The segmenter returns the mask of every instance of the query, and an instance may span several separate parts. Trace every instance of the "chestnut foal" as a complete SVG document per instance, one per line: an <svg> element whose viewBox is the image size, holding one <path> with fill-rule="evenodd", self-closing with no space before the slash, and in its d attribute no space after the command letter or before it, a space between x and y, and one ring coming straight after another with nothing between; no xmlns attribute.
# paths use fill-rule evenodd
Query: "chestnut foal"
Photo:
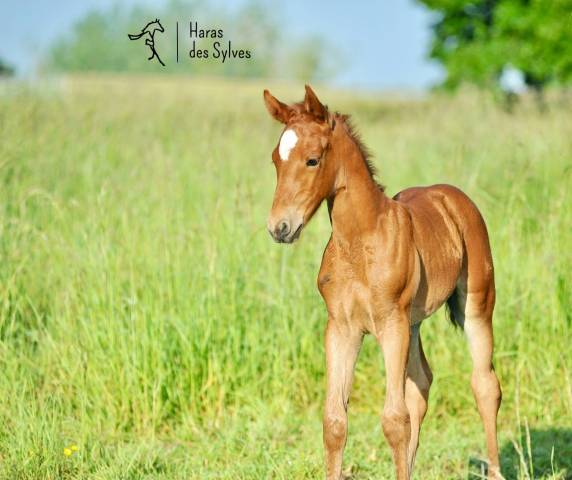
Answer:
<svg viewBox="0 0 572 480"><path fill-rule="evenodd" d="M342 458L347 436L347 408L355 364L364 334L372 333L382 348L387 375L386 398L382 416L383 431L392 451L397 479L410 479L418 443L420 427L426 412L432 373L423 351L420 334L421 323L447 301L454 321L466 332L473 364L471 385L485 430L489 464L489 479L501 479L496 432L496 419L501 400L501 389L492 364L493 342L492 319L495 297L493 265L486 226L475 204L457 188L447 185L408 188L390 199L376 182L365 151L345 116L330 113L307 85L304 102L288 106L264 90L265 104L271 115L286 126L272 155L277 174L277 185L267 228L277 242L292 243L323 201L327 200L332 227L332 234L324 253L318 279L318 288L327 305L328 321L325 333L327 384L323 429L327 479L342 479Z"/></svg>

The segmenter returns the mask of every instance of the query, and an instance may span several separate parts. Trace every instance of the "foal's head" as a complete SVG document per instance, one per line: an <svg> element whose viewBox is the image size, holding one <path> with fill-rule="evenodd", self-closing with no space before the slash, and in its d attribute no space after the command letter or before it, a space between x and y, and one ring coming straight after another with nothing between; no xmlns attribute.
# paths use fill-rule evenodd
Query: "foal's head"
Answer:
<svg viewBox="0 0 572 480"><path fill-rule="evenodd" d="M306 86L305 98L303 102L289 106L279 101L265 89L264 100L269 113L277 120L285 125L278 144L273 151L272 158L277 174L277 184L271 211L268 220L268 229L275 241L282 243L291 243L298 238L302 229L309 221L323 200L333 193L335 178L335 168L328 154L331 150L331 139L335 123L334 119L309 86Z"/></svg>

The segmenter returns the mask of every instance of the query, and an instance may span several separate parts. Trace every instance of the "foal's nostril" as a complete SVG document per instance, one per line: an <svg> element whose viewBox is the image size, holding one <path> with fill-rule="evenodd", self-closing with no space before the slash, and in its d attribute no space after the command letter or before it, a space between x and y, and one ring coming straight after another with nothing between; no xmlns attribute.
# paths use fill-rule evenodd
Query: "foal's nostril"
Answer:
<svg viewBox="0 0 572 480"><path fill-rule="evenodd" d="M275 230L275 236L276 238L281 240L285 238L290 232L290 227L289 223L285 220L282 220L277 226Z"/></svg>

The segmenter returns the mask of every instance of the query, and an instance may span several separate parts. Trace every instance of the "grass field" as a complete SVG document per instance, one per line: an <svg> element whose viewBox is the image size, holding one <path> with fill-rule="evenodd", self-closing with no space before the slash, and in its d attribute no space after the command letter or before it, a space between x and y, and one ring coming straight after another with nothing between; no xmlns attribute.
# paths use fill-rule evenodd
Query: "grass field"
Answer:
<svg viewBox="0 0 572 480"><path fill-rule="evenodd" d="M260 84L182 79L82 77L34 89L3 86L0 101L0 479L322 479L321 411L324 392L323 331L327 315L314 282L330 227L323 208L293 247L273 244L265 228L276 176L269 157L281 130L263 108ZM542 115L528 104L511 116L498 109L489 97L471 93L413 101L381 99L318 88L317 92L330 107L354 115L390 195L410 185L446 182L459 186L477 202L489 226L497 275L496 342L495 364L505 393L499 421L503 473L510 479L572 479L572 135L569 105L554 104ZM440 312L423 325L424 346L435 375L428 415L423 428L415 479L479 479L485 441L469 384L470 364L465 341ZM378 421L384 396L383 361L374 340L367 338L360 357L350 407L350 430L344 468L352 479L392 478L392 463ZM285 101L301 100L303 88L270 84L273 93Z"/></svg>

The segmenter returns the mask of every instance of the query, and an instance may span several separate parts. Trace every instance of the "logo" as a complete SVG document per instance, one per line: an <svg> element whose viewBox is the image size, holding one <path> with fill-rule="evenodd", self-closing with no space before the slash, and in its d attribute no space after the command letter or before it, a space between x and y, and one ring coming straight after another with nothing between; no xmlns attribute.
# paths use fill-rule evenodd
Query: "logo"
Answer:
<svg viewBox="0 0 572 480"><path fill-rule="evenodd" d="M156 31L163 33L164 29L158 18L154 21L150 22L143 28L139 34L128 34L129 40L137 40L145 36L145 44L149 47L151 51L151 55L148 59L149 61L155 58L161 63L161 65L165 66L159 55L156 50L154 43L154 36Z"/></svg>

